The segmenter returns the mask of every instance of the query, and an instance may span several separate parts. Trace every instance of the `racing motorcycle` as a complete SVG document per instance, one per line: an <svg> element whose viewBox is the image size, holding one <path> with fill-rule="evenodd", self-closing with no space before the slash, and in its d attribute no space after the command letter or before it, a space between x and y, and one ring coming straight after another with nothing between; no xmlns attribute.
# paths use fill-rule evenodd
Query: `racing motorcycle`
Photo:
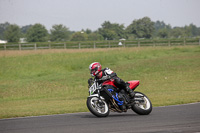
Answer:
<svg viewBox="0 0 200 133"><path fill-rule="evenodd" d="M136 113L140 115L147 115L151 113L152 109L152 104L148 97L144 94L140 92L134 91L136 89L140 82L137 80L130 81L126 82L129 86L135 93L135 94L134 98L130 98L129 94L123 89L121 89L117 88L112 80L108 80L102 83L98 83L98 79L94 79L93 83L89 88L89 95L87 99L87 106L90 112L94 115L98 117L106 117L109 115L110 111L122 113L123 112L127 112L128 109L131 109Z"/></svg>

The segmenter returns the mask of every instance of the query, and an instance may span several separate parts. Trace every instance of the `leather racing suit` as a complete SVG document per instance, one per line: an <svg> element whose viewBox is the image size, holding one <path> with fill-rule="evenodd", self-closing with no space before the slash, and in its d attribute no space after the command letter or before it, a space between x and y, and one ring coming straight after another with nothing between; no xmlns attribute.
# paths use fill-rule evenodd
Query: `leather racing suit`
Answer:
<svg viewBox="0 0 200 133"><path fill-rule="evenodd" d="M117 74L112 71L112 70L108 68L105 68L101 70L95 77L95 79L99 79L99 81L97 82L101 83L107 80L111 79L115 80L114 81L115 86L119 88L119 89L123 89L133 98L135 94L125 82L117 76ZM91 86L93 82L93 80L91 77L88 81L89 86Z"/></svg>

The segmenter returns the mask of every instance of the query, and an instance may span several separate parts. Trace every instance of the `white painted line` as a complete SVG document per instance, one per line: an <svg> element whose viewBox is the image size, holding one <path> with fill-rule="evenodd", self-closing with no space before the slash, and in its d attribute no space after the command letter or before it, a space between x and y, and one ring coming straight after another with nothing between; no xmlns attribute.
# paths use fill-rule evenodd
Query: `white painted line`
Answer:
<svg viewBox="0 0 200 133"><path fill-rule="evenodd" d="M158 108L169 107L173 107L176 106L174 107L178 106L182 106L195 104L200 104L200 102L196 102L194 103L190 103L184 104L172 105L165 106L153 107L154 108Z"/></svg>

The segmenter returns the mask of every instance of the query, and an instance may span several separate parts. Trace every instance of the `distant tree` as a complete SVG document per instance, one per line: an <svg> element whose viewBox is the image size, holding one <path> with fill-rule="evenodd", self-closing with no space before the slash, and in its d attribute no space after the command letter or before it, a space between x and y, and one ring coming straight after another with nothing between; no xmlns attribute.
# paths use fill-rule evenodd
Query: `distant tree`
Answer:
<svg viewBox="0 0 200 133"><path fill-rule="evenodd" d="M0 39L4 39L3 40L5 39L4 34L4 33L6 29L10 24L11 23L6 22L1 24L0 25Z"/></svg>
<svg viewBox="0 0 200 133"><path fill-rule="evenodd" d="M21 30L22 37L26 37L26 34L29 28L33 26L34 25L25 25L27 26L23 26L22 25Z"/></svg>
<svg viewBox="0 0 200 133"><path fill-rule="evenodd" d="M200 27L198 27L197 30L197 35L195 35L200 37Z"/></svg>
<svg viewBox="0 0 200 133"><path fill-rule="evenodd" d="M103 36L98 33L95 32L93 33L88 34L88 40L93 41L104 40Z"/></svg>
<svg viewBox="0 0 200 133"><path fill-rule="evenodd" d="M175 27L171 30L170 35L170 36L176 38L185 37L185 32L183 28L179 27Z"/></svg>
<svg viewBox="0 0 200 133"><path fill-rule="evenodd" d="M192 36L196 36L200 35L200 28L199 28L195 25L193 24L188 25L192 28L191 29Z"/></svg>
<svg viewBox="0 0 200 133"><path fill-rule="evenodd" d="M101 25L102 27L98 29L98 33L102 35L106 41L107 38L107 40L111 40L123 38L127 38L126 32L125 32L124 28L125 28L123 24L122 25L115 23L111 23L108 21L106 21Z"/></svg>
<svg viewBox="0 0 200 133"><path fill-rule="evenodd" d="M15 24L12 24L7 27L5 32L4 33L5 39L9 42L19 42L20 35L21 35L20 27L19 26Z"/></svg>
<svg viewBox="0 0 200 133"><path fill-rule="evenodd" d="M82 30L82 32L84 32L88 34L91 34L92 32L93 31L87 28L86 30Z"/></svg>
<svg viewBox="0 0 200 133"><path fill-rule="evenodd" d="M93 31L87 28L86 30L82 29L81 31L82 35L84 33L88 35L84 35L85 37L83 38L85 38L89 41L93 41L104 40L103 36L96 31L92 32ZM78 32L78 34L79 34L79 33ZM74 36L73 35L73 37L74 37Z"/></svg>
<svg viewBox="0 0 200 133"><path fill-rule="evenodd" d="M186 36L188 37L192 37L199 36L200 34L200 30L196 25L192 24L188 25L190 26L185 26L184 28Z"/></svg>
<svg viewBox="0 0 200 133"><path fill-rule="evenodd" d="M65 25L60 24L58 25L53 25L51 30L50 31L50 40L53 41L65 41L69 40L70 34L70 33L69 29L64 26Z"/></svg>
<svg viewBox="0 0 200 133"><path fill-rule="evenodd" d="M114 30L106 29L99 29L99 34L101 34L104 38L104 40L113 40L118 39L118 37L115 31Z"/></svg>
<svg viewBox="0 0 200 133"><path fill-rule="evenodd" d="M172 28L171 25L167 24L169 25L166 24L162 21L156 21L154 24L155 29L156 31L162 29L171 29Z"/></svg>
<svg viewBox="0 0 200 133"><path fill-rule="evenodd" d="M171 29L172 29L171 25L167 24L169 25L166 24L162 21L156 21L154 24L155 32L154 30L153 36L155 37L159 37L164 38L168 37Z"/></svg>
<svg viewBox="0 0 200 133"><path fill-rule="evenodd" d="M44 26L41 24L36 24L34 25L28 29L27 34L27 41L30 42L44 42L48 40L48 32L45 27L46 26Z"/></svg>
<svg viewBox="0 0 200 133"><path fill-rule="evenodd" d="M33 26L34 25L25 25L27 26L22 26L21 28L21 32L24 34L26 34L29 28Z"/></svg>
<svg viewBox="0 0 200 133"><path fill-rule="evenodd" d="M164 29L159 29L158 32L158 37L164 38L168 38L169 34L167 29L163 28Z"/></svg>
<svg viewBox="0 0 200 133"><path fill-rule="evenodd" d="M151 38L153 34L154 30L154 22L152 21L151 20L149 17L145 17L143 18L138 20L134 20L126 29L126 30L129 34L133 34L138 38Z"/></svg>
<svg viewBox="0 0 200 133"><path fill-rule="evenodd" d="M88 39L88 35L84 32L83 31L81 32L76 32L72 34L72 37L71 41L86 41Z"/></svg>
<svg viewBox="0 0 200 133"><path fill-rule="evenodd" d="M180 29L183 30L184 37L193 37L192 28L194 27L189 25L188 27L187 25L183 28Z"/></svg>

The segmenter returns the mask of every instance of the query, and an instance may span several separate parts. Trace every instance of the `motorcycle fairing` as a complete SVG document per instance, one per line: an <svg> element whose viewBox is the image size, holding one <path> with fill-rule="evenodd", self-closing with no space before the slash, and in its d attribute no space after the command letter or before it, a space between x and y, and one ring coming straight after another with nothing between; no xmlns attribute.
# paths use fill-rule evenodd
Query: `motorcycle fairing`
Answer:
<svg viewBox="0 0 200 133"><path fill-rule="evenodd" d="M131 80L133 81L128 81L129 85L129 86L133 91L139 84L139 80Z"/></svg>
<svg viewBox="0 0 200 133"><path fill-rule="evenodd" d="M103 86L106 85L110 85L115 87L116 88L117 88L114 83L114 81L108 80L104 82L103 81Z"/></svg>

